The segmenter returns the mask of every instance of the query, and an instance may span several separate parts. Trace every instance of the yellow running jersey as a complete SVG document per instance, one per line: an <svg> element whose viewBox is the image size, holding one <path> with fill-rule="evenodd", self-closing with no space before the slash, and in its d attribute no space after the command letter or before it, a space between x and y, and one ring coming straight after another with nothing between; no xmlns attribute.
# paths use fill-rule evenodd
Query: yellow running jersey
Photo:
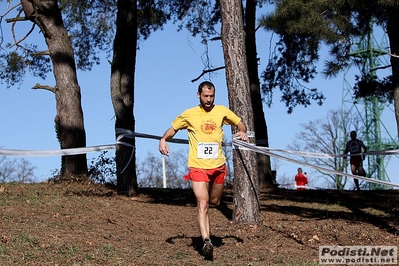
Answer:
<svg viewBox="0 0 399 266"><path fill-rule="evenodd" d="M189 145L188 166L191 167L206 169L210 169L218 167L225 163L226 159L222 151L222 143L224 135L223 129L223 125L228 124L236 126L240 123L241 119L228 108L221 105L215 105L211 111L207 112L199 106L194 107L186 110L172 122L172 127L176 130L187 129L188 133Z"/></svg>

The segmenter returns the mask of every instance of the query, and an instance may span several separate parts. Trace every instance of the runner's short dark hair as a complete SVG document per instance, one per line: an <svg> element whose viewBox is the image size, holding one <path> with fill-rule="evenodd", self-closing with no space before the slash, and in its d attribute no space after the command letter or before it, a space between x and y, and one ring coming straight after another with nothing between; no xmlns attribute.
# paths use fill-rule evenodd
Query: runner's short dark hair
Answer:
<svg viewBox="0 0 399 266"><path fill-rule="evenodd" d="M201 94L202 92L203 87L212 88L216 89L215 88L215 87L213 83L208 81L203 81L205 82L200 83L198 87L198 93Z"/></svg>

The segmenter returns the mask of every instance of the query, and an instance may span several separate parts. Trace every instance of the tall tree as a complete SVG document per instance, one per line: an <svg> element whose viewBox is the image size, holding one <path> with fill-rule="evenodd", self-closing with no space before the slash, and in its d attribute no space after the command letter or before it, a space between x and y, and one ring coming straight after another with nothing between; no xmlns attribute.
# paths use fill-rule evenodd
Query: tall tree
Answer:
<svg viewBox="0 0 399 266"><path fill-rule="evenodd" d="M45 74L52 70L46 57L49 53L53 63L54 72L57 82L56 87L38 85L37 88L45 88L52 91L56 94L57 111L56 123L57 135L60 142L61 148L84 147L85 142L82 113L75 107L80 106L80 89L77 85L76 74L76 67L82 70L91 70L92 66L100 63L98 52L105 52L108 56L112 50L111 45L115 30L115 14L118 7L114 0L60 1L61 9L57 5L57 1L35 1L21 0L27 12L27 17L41 27L42 32L52 45L47 53L38 50L37 45L21 46L21 43L27 36L15 42L16 50L10 53L2 51L0 64L6 67L0 73L0 78L7 81L9 87L20 82L27 69L34 75L45 79ZM134 127L134 118L132 114L133 100L134 62L130 64L124 60L123 55L135 60L135 51L133 57L127 50L136 50L136 40L127 48L123 40L130 40L131 36L125 36L118 35L115 39L116 45L123 45L121 49L115 45L114 60L112 78L112 92L114 106L116 114L116 127L123 130L125 138L122 140L134 145L134 136L125 133ZM124 33L131 33L131 16L140 17L139 24L135 23L134 31L139 33L140 38L146 39L151 32L161 28L170 16L164 9L163 1L138 1L140 8L132 10L132 2L122 1L119 7L130 9L122 10L117 24ZM118 145L117 151L118 179L119 183L118 191L129 195L137 193L136 179L134 171L135 167L135 150L130 147ZM74 176L78 173L87 173L86 155L65 156L62 158L61 177L65 178ZM15 19L9 21L14 22L27 19L19 16ZM127 66L131 68L124 70L119 69ZM61 17L61 10L64 16L64 21ZM73 59L76 55L76 66ZM57 47L56 53L51 51ZM47 32L51 29L57 32ZM58 71L65 68L65 71ZM50 17L43 20L46 16Z"/></svg>
<svg viewBox="0 0 399 266"><path fill-rule="evenodd" d="M113 58L111 66L111 96L116 118L115 125L116 139L122 141L117 143L116 154L117 186L118 193L133 196L139 193L138 188L136 168L136 161L135 138L134 133L135 129L134 108L134 90L135 72L137 43L139 37L146 39L152 31L159 29L163 24L167 22L170 14L165 11L163 1L147 1L125 0L118 0L117 5L116 33L113 46Z"/></svg>
<svg viewBox="0 0 399 266"><path fill-rule="evenodd" d="M226 71L226 78L228 90L230 108L245 121L248 131L254 131L254 122L251 104L251 97L250 93L245 44L245 35L242 12L242 2L239 0L221 0L221 6L222 28L221 35ZM233 220L238 223L245 223L258 224L260 220L259 189L259 174L254 152L247 150L235 150L233 154L235 176L234 181L234 208Z"/></svg>
<svg viewBox="0 0 399 266"><path fill-rule="evenodd" d="M247 65L250 85L251 99L252 108L254 119L254 128L256 143L258 146L269 147L269 143L266 119L264 114L259 77L258 64L258 58L256 40L256 31L257 25L256 10L258 3L263 2L256 0L246 0L245 17L245 37ZM260 188L275 188L272 175L271 168L270 157L264 154L257 153L256 156L259 174Z"/></svg>
<svg viewBox="0 0 399 266"><path fill-rule="evenodd" d="M111 93L116 119L115 124L116 138L123 136L123 145L117 144L116 153L117 181L117 192L131 196L138 194L138 189L135 165L136 158L135 149L135 139L134 134L135 128L135 124L133 112L134 102L134 78L136 58L137 34L137 0L118 0L118 9L116 25L117 25L116 34L114 42L114 53L111 68Z"/></svg>
<svg viewBox="0 0 399 266"><path fill-rule="evenodd" d="M55 119L55 127L58 140L62 149L86 146L86 141L81 104L80 87L77 80L76 70L90 70L93 65L99 63L98 51L110 51L107 44L111 40L109 36L113 35L112 26L114 5L112 0L108 1L34 1L22 0L20 1L7 1L12 4L3 17L13 15L12 11L16 11L15 18L5 20L12 23L12 34L15 42L8 46L1 38L0 63L3 67L0 73L0 79L10 86L20 84L28 71L35 77L45 78L47 73L52 71L56 82L55 86L35 84L34 89L45 89L55 94L56 106L57 113ZM86 154L81 155L63 156L61 160L61 180L76 180L87 179L87 169ZM44 37L47 47L43 49L36 38L33 44L27 43L36 33L35 28L40 28L40 34ZM31 28L27 30L18 27L19 23L29 20L33 22ZM18 38L26 30L25 36Z"/></svg>
<svg viewBox="0 0 399 266"><path fill-rule="evenodd" d="M307 90L299 81L307 82L314 78L316 73L316 65L319 61L321 44L325 44L329 50L329 57L325 62L323 73L328 78L333 77L347 68L351 64L361 64L361 58L352 57L350 53L352 44L359 38L371 34L375 26L380 26L383 32L387 33L390 47L390 66L380 66L370 71L371 75L360 76L354 87L355 91L354 98L360 98L376 97L383 101L394 101L397 130L399 134L399 33L396 29L399 22L399 1L338 1L330 0L326 1L278 0L274 12L264 17L261 24L267 29L276 32L280 38L276 46L276 52L270 59L268 66L262 75L265 82L263 89L269 96L273 89L278 88L282 91L289 111L297 104L308 104L310 99L314 99L320 102L324 99L323 95L315 89ZM391 68L393 74L380 79L375 73L378 69Z"/></svg>
<svg viewBox="0 0 399 266"><path fill-rule="evenodd" d="M55 87L37 85L37 88L45 88L55 94L57 114L55 118L56 131L61 149L81 147L86 147L86 138L83 120L83 112L81 106L81 98L80 87L77 80L74 53L71 42L63 22L61 12L58 6L58 1L35 1L21 0L22 7L26 17L39 27L48 47L48 54L51 58L55 80ZM61 178L68 179L87 179L87 169L86 154L69 156L62 156L61 174Z"/></svg>

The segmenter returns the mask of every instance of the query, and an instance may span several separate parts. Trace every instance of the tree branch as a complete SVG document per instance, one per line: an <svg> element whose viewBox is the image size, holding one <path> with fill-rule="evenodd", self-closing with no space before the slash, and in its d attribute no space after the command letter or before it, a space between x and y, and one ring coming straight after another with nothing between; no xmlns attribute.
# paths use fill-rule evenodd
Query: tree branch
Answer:
<svg viewBox="0 0 399 266"><path fill-rule="evenodd" d="M387 53L391 56L397 58L399 58L399 56L395 54Z"/></svg>
<svg viewBox="0 0 399 266"><path fill-rule="evenodd" d="M371 71L374 71L382 69L386 69L392 66L391 64L389 65L384 66L373 68L375 69L371 69ZM399 57L399 56L393 56L395 57Z"/></svg>
<svg viewBox="0 0 399 266"><path fill-rule="evenodd" d="M49 50L45 50L47 51L43 51L36 53L32 53L32 56L41 57L41 56L50 55L50 54Z"/></svg>
<svg viewBox="0 0 399 266"><path fill-rule="evenodd" d="M201 78L201 77L207 73L212 72L214 72L225 68L225 66L221 66L223 67L213 68L215 69L203 70L203 71L198 77L190 81L192 82L192 83L196 81Z"/></svg>
<svg viewBox="0 0 399 266"><path fill-rule="evenodd" d="M50 91L54 93L56 92L56 87L54 87L47 85L42 85L38 83L36 83L36 85L31 88L35 90L38 89L42 89Z"/></svg>
<svg viewBox="0 0 399 266"><path fill-rule="evenodd" d="M26 17L14 17L16 18L11 18L4 20L8 23L14 22L13 23L20 21L27 21L30 19ZM20 12L19 15L21 12L20 10Z"/></svg>
<svg viewBox="0 0 399 266"><path fill-rule="evenodd" d="M25 36L18 41L16 40L15 33L15 28L16 22L17 21L13 22L12 29L12 35L14 40L14 44L10 46L10 48L14 46L19 46L19 42L20 43L26 39L33 31L35 27L35 24L33 23L31 28Z"/></svg>
<svg viewBox="0 0 399 266"><path fill-rule="evenodd" d="M21 5L21 3L19 3L17 4L6 11L7 12L0 17L2 18L4 17L8 14L14 9ZM8 9L9 4L9 2L7 7Z"/></svg>

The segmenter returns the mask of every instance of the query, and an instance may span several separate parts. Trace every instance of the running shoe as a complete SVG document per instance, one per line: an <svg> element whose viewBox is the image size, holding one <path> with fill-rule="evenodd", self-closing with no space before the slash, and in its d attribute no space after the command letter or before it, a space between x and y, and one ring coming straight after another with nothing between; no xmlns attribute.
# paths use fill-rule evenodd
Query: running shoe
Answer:
<svg viewBox="0 0 399 266"><path fill-rule="evenodd" d="M212 260L213 258L213 246L210 239L208 238L207 237L204 241L204 244L202 250L204 257L207 260Z"/></svg>

